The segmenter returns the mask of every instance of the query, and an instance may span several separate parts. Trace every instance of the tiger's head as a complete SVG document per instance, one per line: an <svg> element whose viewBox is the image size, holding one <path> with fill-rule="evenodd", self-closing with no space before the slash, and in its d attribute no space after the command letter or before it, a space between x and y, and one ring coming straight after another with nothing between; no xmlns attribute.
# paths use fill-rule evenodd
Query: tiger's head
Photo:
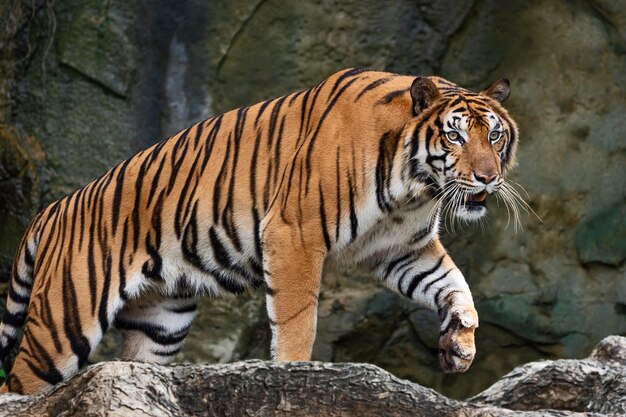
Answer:
<svg viewBox="0 0 626 417"><path fill-rule="evenodd" d="M467 220L478 220L486 214L488 197L496 193L508 205L515 190L505 182L506 173L514 166L518 132L516 125L501 104L509 97L510 85L507 79L498 80L480 93L473 93L438 77L416 77L410 89L415 117L412 123L414 130L406 138L410 176L419 181L431 185L445 217L449 213Z"/></svg>

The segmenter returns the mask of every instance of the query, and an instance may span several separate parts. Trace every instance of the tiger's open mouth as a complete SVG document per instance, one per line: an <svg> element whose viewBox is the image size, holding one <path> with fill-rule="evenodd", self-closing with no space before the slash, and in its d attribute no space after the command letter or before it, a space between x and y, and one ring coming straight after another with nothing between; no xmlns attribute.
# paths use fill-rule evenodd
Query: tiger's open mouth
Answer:
<svg viewBox="0 0 626 417"><path fill-rule="evenodd" d="M466 195L463 202L466 207L471 209L472 208L485 207L486 203L487 193L486 191L482 191L482 192L475 194Z"/></svg>

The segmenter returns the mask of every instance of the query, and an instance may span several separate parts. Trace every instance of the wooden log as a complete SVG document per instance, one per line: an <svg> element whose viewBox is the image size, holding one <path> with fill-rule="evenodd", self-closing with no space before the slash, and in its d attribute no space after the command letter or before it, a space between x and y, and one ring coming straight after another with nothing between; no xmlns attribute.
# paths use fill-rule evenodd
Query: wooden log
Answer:
<svg viewBox="0 0 626 417"><path fill-rule="evenodd" d="M223 416L352 416L356 417L405 416L567 416L598 415L624 412L625 396L626 337L613 337L604 339L589 359L536 362L517 368L491 387L468 402L451 400L432 390L396 377L373 365L344 363L335 364L318 362L280 363L254 360L222 365L179 364L168 366L134 362L118 361L99 363L88 368L67 382L59 385L46 394L30 397L8 394L0 397L0 416L9 416Z"/></svg>

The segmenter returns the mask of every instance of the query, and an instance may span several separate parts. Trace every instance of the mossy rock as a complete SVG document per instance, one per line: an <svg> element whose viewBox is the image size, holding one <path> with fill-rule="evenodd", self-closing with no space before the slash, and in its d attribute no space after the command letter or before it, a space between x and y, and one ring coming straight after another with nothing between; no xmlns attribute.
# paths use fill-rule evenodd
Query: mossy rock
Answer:
<svg viewBox="0 0 626 417"><path fill-rule="evenodd" d="M45 158L38 141L32 136L27 135L8 125L0 124L0 202L0 254L0 280L5 281L8 277L17 246L31 219L39 209L41 192L40 167Z"/></svg>

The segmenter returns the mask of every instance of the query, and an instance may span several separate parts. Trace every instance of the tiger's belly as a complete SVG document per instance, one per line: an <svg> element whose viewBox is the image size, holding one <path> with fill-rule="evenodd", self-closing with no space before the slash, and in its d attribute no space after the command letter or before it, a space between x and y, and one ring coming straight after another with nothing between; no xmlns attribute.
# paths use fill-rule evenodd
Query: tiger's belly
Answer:
<svg viewBox="0 0 626 417"><path fill-rule="evenodd" d="M253 228L248 226L242 221L238 230L238 241L231 239L228 232L223 227L213 226L203 229L209 233L195 233L193 239L187 239L184 232L179 241L173 232L165 237L157 258L151 257L139 260L134 269L135 279L131 279L126 291L131 298L142 293L147 287L156 288L163 294L172 297L186 297L200 295L216 296L227 294L240 294L251 288L256 288L264 283L261 260L256 251ZM151 269L155 263L159 265L158 274L146 275L146 269ZM132 285L135 281L138 285ZM150 279L146 280L147 275Z"/></svg>
<svg viewBox="0 0 626 417"><path fill-rule="evenodd" d="M262 263L255 243L254 226L245 219L239 219L238 226L239 240L235 243L223 227L209 226L209 233L197 233L192 240L183 233L180 240L174 238L175 233L167 234L159 253L160 259L143 259L134 266L136 280L129 281L126 291L131 298L140 294L149 286L158 288L161 293L174 297L202 295L216 296L226 294L239 294L262 285L264 281ZM417 206L408 204L377 219L367 219L361 216L359 225L363 228L355 240L346 246L334 249L329 253L325 262L324 270L348 270L361 266L367 267L396 254L425 246L437 235L438 219L433 209L435 203L430 201ZM157 276L145 281L146 269L151 270L155 264L160 264Z"/></svg>

